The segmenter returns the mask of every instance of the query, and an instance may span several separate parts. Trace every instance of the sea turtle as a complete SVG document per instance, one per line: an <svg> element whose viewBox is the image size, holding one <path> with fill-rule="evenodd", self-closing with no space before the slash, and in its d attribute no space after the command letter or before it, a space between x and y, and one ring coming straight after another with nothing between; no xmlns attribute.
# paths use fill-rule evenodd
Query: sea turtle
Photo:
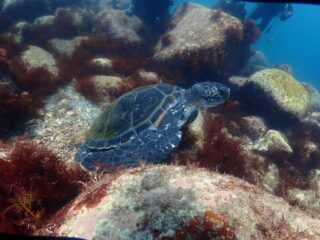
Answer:
<svg viewBox="0 0 320 240"><path fill-rule="evenodd" d="M108 107L101 114L93 124L89 132L86 142L79 146L75 158L82 168L90 171L94 171L98 170L98 166L108 165L113 166L124 165L128 167L138 166L139 160L151 161L149 162L157 163L164 159L170 152L178 146L182 135L180 130L183 125L191 122L195 119L199 108L206 108L213 107L222 103L228 99L230 91L225 85L214 82L201 82L195 84L187 90L175 85L163 83L141 87L128 92L117 99Z"/></svg>

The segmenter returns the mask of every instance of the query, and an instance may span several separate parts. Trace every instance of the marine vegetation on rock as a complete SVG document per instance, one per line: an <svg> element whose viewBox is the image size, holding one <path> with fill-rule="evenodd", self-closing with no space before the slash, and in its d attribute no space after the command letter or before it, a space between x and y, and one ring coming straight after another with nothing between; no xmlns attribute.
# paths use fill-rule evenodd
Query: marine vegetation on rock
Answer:
<svg viewBox="0 0 320 240"><path fill-rule="evenodd" d="M41 228L50 217L57 211L81 192L83 185L89 182L90 178L88 174L78 168L69 168L51 152L43 147L25 139L21 138L7 142L0 141L0 168L1 172L0 181L0 191L1 195L0 202L0 214L1 219L0 224L0 231L5 232L30 234Z"/></svg>
<svg viewBox="0 0 320 240"><path fill-rule="evenodd" d="M266 193L242 180L228 175L211 172L194 167L186 167L158 165L159 166L147 166L125 171L110 184L110 179L105 178L96 186L100 188L102 183L106 183L104 197L98 196L93 208L82 204L79 209L76 205L90 195L83 195L65 210L66 214L62 221L63 225L56 225L56 232L61 235L76 236L91 239L117 239L121 238L138 239L187 239L184 237L195 237L191 239L249 239L253 237L257 239L277 239L281 240L290 239L317 239L320 235L318 228L319 217L312 218L296 208L292 208L287 202L280 198Z"/></svg>
<svg viewBox="0 0 320 240"><path fill-rule="evenodd" d="M232 85L231 89L234 90L235 96L240 102L242 102L248 113L263 116L264 119L269 122L269 125L280 129L288 127L297 122L302 120L303 117L307 114L310 109L310 96L306 88L289 74L280 69L272 68L268 68L259 71L253 74L248 78L234 77L229 79L230 84Z"/></svg>
<svg viewBox="0 0 320 240"><path fill-rule="evenodd" d="M176 71L168 71L164 68L154 63L150 58L152 51L148 45L144 44L139 44L125 43L121 41L115 40L100 36L95 36L83 41L70 57L57 54L59 59L58 64L62 78L70 80L74 78L76 79L76 87L78 91L88 98L97 102L100 102L104 99L100 92L97 91L94 83L91 78L98 75L121 77L124 80L120 83L109 92L103 94L109 94L114 99L126 91L132 90L134 88L149 84L155 83L163 81L170 83L182 82L181 74ZM159 77L150 81L142 77L140 73L141 70L152 72L156 72ZM98 58L111 59L113 65L109 66L99 66L92 60L99 59Z"/></svg>
<svg viewBox="0 0 320 240"><path fill-rule="evenodd" d="M295 117L301 117L307 112L309 105L310 98L308 93L306 89L296 80L291 76L285 72L281 70L277 69L265 69L267 70L262 70L250 76L250 82L258 88L270 95L266 98L272 98L280 109L291 114Z"/></svg>
<svg viewBox="0 0 320 240"><path fill-rule="evenodd" d="M210 239L319 239L320 189L320 117L319 92L311 86L301 83L287 70L271 69L261 52L254 52L250 58L250 45L258 39L260 33L254 22L240 20L222 12L191 3L180 5L171 18L159 31L152 31L136 16L127 16L123 11L131 1L118 0L115 9L111 10L112 0L99 0L96 5L83 0L54 0L50 1L32 0L0 1L0 136L9 140L0 140L0 231L25 234L47 234L116 239ZM90 175L77 168L73 169L74 153L85 136L85 132L102 107L108 106L122 94L142 86L160 83L170 83L185 89L201 81L216 81L231 87L231 100L213 110L201 111L193 123L183 127L183 138L179 146L163 164L154 165L141 161L135 169L110 169L109 174L96 174L94 186ZM241 74L228 79L233 74Z"/></svg>
<svg viewBox="0 0 320 240"><path fill-rule="evenodd" d="M158 62L170 67L179 68L185 73L185 78L203 78L217 76L221 77L237 73L246 62L249 56L249 42L245 39L250 34L244 35L244 27L240 20L220 11L208 8L192 3L188 3L179 7L173 14L169 28L159 40L157 44L154 59Z"/></svg>

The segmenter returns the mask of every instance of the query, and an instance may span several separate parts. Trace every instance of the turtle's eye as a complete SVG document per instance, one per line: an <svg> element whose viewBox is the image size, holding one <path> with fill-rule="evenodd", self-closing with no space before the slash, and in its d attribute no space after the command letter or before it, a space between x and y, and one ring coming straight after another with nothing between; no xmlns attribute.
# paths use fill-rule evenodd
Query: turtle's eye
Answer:
<svg viewBox="0 0 320 240"><path fill-rule="evenodd" d="M204 97L210 99L216 97L218 94L219 96L219 90L217 88L213 87L209 88L208 86L206 89L205 87L204 93Z"/></svg>
<svg viewBox="0 0 320 240"><path fill-rule="evenodd" d="M229 93L230 93L229 89L225 87L212 87L205 89L203 96L204 99L208 102L220 101L224 101L229 97Z"/></svg>

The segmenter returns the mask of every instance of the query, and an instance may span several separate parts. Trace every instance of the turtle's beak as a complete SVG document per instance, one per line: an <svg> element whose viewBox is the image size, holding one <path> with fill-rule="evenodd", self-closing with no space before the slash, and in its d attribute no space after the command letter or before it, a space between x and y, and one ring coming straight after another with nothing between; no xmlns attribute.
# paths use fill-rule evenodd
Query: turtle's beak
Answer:
<svg viewBox="0 0 320 240"><path fill-rule="evenodd" d="M229 88L225 86L221 86L219 89L219 91L221 98L222 102L225 102L230 96L230 90Z"/></svg>

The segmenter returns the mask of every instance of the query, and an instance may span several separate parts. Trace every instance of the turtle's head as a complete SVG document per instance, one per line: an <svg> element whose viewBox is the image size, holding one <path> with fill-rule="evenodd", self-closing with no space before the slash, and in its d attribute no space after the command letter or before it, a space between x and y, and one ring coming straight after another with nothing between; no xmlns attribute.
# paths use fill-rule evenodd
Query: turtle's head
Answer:
<svg viewBox="0 0 320 240"><path fill-rule="evenodd" d="M219 83L213 82L202 82L194 85L189 89L186 91L185 95L187 103L195 106L198 108L208 108L213 107L225 102L229 97L230 93L230 89L224 85Z"/></svg>

